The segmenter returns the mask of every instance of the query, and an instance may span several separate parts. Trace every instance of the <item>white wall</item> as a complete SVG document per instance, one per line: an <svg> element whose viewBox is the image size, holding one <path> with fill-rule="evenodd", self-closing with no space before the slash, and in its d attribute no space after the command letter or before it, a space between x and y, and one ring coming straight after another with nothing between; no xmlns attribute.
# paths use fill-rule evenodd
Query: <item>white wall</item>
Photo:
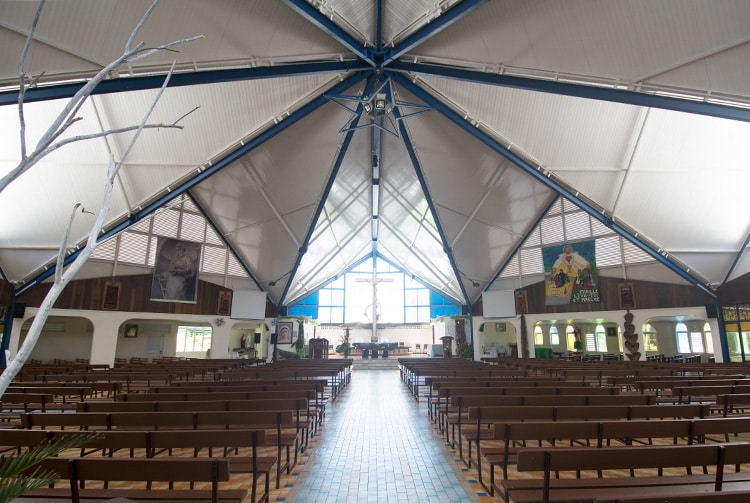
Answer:
<svg viewBox="0 0 750 503"><path fill-rule="evenodd" d="M649 322L654 326L655 320L667 318L679 318L701 324L706 321L711 325L712 337L714 344L714 356L717 362L722 361L718 320L706 318L705 305L700 307L657 309L641 309L632 311L635 328L639 340L643 361L645 357L642 329L644 323ZM555 319L565 324L568 319L576 319L595 320L602 319L615 321L620 326L620 335L623 330L625 310L603 311L581 313L565 313L556 315L548 314L526 314L526 324L530 357L534 357L534 341L533 332L535 324L540 321L547 321ZM473 323L475 360L479 358L482 346L475 341L486 340L486 336L478 331L482 323L506 322L512 324L516 332L519 354L522 348L521 339L520 316L513 318L494 319L479 317L474 318ZM666 334L659 334L659 329L655 326L659 335L660 353L667 355L677 354L675 341L673 351L661 350L669 346L669 339ZM564 338L564 330L560 330L561 346ZM612 352L608 346L608 352Z"/></svg>
<svg viewBox="0 0 750 503"><path fill-rule="evenodd" d="M177 324L193 323L212 326L212 347L210 358L230 358L230 340L229 339L233 322L224 318L225 323L218 325L216 316L186 315L172 315L160 313L137 313L53 309L50 313L50 317L66 319L66 332L57 338L66 340L66 348L59 347L53 352L58 355L53 357L75 360L75 358L87 358L92 363L113 365L115 357L143 356L147 351L148 337L144 334L134 338L125 338L124 327L125 323L145 324L160 324L169 325L167 331L170 335L164 337L162 356L175 356ZM36 315L39 309L27 307L24 318L13 320L9 350L12 358L17 353L23 323ZM92 327L91 333L77 333L67 330L68 320L86 320ZM46 357L51 354L47 349L48 336L44 335L37 344L45 344L37 350ZM84 322L74 321L74 325ZM62 353L69 357L60 356Z"/></svg>
<svg viewBox="0 0 750 503"><path fill-rule="evenodd" d="M263 326L259 357L271 358L270 333L275 331L275 320L269 319L260 322L224 319L224 324L217 326L217 316L185 315L172 315L156 313L134 313L53 309L50 316L70 319L75 333L66 331L64 335L44 335L32 356L41 360L87 358L93 363L113 364L115 357L144 356L147 337L124 338L124 323L163 323L169 325L171 335L179 323L209 324L213 329L212 349L209 358L231 358L231 349L239 346L239 335L246 330L255 330L255 326ZM469 325L473 331L474 359L480 359L482 347L497 344L504 345L515 339L521 349L520 316L512 318L495 319L475 317ZM708 321L711 327L716 361L722 361L718 319L706 319L704 305L700 307L656 310L634 310L634 322L643 349L642 330L643 323L666 317L682 317L687 319ZM380 340L391 342L403 342L414 349L416 344L439 344L441 336L450 335L446 323L440 321L430 325L382 328L378 330ZM315 336L328 339L333 346L337 346L345 328L308 324L305 328L306 341ZM16 355L23 322L33 317L39 310L28 307L24 319L14 319L9 348L11 356ZM624 311L607 311L608 312L572 313L558 316L574 316L589 319L601 318L615 320L622 328ZM549 314L526 315L530 351L533 358L533 328L536 322L551 319ZM351 329L350 342L369 342L370 329ZM165 337L163 356L174 356L175 337ZM494 333L494 322L506 323L506 333ZM660 334L660 353L667 354L666 341ZM485 332L478 332L481 323L485 323ZM265 324L271 329L265 332ZM561 332L561 343L565 335ZM295 338L298 329L295 324Z"/></svg>

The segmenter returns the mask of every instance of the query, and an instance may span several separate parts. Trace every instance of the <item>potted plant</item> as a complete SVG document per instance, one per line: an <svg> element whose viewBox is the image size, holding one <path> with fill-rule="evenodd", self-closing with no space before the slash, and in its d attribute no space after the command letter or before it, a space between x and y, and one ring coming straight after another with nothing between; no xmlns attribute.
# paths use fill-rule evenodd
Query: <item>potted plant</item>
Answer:
<svg viewBox="0 0 750 503"><path fill-rule="evenodd" d="M348 329L346 333L341 339L341 343L335 348L336 353L341 353L345 356L343 357L348 359L351 351L351 345L349 341Z"/></svg>
<svg viewBox="0 0 750 503"><path fill-rule="evenodd" d="M293 344L294 347L296 351L296 357L300 359L305 357L304 356L304 349L305 343L304 338L302 334L301 333Z"/></svg>

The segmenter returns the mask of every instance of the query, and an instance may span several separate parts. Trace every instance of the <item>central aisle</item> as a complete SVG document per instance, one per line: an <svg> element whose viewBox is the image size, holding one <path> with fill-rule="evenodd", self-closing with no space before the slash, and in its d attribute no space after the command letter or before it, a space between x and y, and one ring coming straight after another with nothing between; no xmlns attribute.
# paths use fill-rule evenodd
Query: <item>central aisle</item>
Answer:
<svg viewBox="0 0 750 503"><path fill-rule="evenodd" d="M400 380L398 370L354 370L350 384L337 400L327 405L327 417L311 456L287 501L306 502L433 502L480 501L467 483L453 471L454 461L450 459L441 439L435 436L423 402L416 403Z"/></svg>

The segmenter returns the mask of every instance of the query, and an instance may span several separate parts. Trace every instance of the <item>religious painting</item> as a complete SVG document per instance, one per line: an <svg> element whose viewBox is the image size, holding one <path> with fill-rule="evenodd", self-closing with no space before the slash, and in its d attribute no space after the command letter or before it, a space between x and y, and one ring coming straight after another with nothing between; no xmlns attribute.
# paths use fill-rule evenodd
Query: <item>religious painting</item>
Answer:
<svg viewBox="0 0 750 503"><path fill-rule="evenodd" d="M294 322L288 322L279 322L277 329L278 334L277 337L277 344L291 344L292 342Z"/></svg>
<svg viewBox="0 0 750 503"><path fill-rule="evenodd" d="M102 310L115 310L119 309L121 286L121 282L108 282L105 283L102 301Z"/></svg>
<svg viewBox="0 0 750 503"><path fill-rule="evenodd" d="M224 290L219 293L219 298L217 312L218 315L229 316L231 310L232 292L228 290Z"/></svg>
<svg viewBox="0 0 750 503"><path fill-rule="evenodd" d="M528 314L528 300L527 291L522 289L515 290L515 306L516 314Z"/></svg>
<svg viewBox="0 0 750 503"><path fill-rule="evenodd" d="M542 248L542 252L545 275L545 305L575 304L596 303L601 301L599 287L598 269L596 267L596 260L595 239L572 244L568 243L560 245Z"/></svg>
<svg viewBox="0 0 750 503"><path fill-rule="evenodd" d="M159 238L154 272L152 281L151 300L160 301L192 303L197 303L198 272L201 252L201 243L185 241L168 238Z"/></svg>

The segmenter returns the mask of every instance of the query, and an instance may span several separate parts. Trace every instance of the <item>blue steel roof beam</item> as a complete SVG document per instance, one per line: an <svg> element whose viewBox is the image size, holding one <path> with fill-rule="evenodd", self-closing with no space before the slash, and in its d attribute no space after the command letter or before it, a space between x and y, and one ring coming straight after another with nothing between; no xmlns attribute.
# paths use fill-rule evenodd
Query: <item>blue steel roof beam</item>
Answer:
<svg viewBox="0 0 750 503"><path fill-rule="evenodd" d="M372 69L360 60L334 61L295 63L277 66L176 73L169 79L168 88L196 85L264 79L326 73L344 73ZM152 75L150 76L115 78L103 81L91 93L96 95L143 90L159 89L164 81L165 75ZM86 82L35 87L26 91L24 98L25 103L68 98L72 97ZM16 105L18 101L18 91L5 91L0 94L0 106Z"/></svg>
<svg viewBox="0 0 750 503"><path fill-rule="evenodd" d="M546 207L541 211L536 219L528 228L526 233L513 249L506 259L498 269L489 282L484 290L484 291L488 291L489 286L497 280L497 279L520 250L529 237L540 224L546 215L557 201L559 200L560 196L557 192Z"/></svg>
<svg viewBox="0 0 750 503"><path fill-rule="evenodd" d="M382 52L383 43L382 38L383 7L383 0L376 0L376 32L375 36L376 44L376 52Z"/></svg>
<svg viewBox="0 0 750 503"><path fill-rule="evenodd" d="M718 295L711 287L687 271L634 234L631 230L620 224L611 217L604 215L602 209L594 207L569 189L552 178L500 143L488 134L477 128L431 94L402 75L393 73L391 77L424 102L433 107L457 125L496 152L512 162L532 177L571 201L603 224L631 242L691 284L699 288L715 299Z"/></svg>
<svg viewBox="0 0 750 503"><path fill-rule="evenodd" d="M743 245L737 254L730 268L727 273L726 277L724 279L723 283L727 283L731 275L750 244L750 235L748 235Z"/></svg>
<svg viewBox="0 0 750 503"><path fill-rule="evenodd" d="M436 19L422 27L389 50L385 51L383 59L383 67L388 65L416 46L423 42L464 17L488 1L489 0L464 0L455 4L442 14Z"/></svg>
<svg viewBox="0 0 750 503"><path fill-rule="evenodd" d="M179 186L172 189L139 211L134 213L126 220L108 229L98 238L98 242L103 241L130 227L145 217L156 211L164 205L229 165L267 141L330 101L321 94L288 117L271 127L196 175ZM345 79L329 91L333 93L340 93L361 81L367 74L357 73ZM55 273L55 265L52 265L25 284L18 291L18 295L36 283L40 282ZM67 265L75 259L83 248L79 248L65 257L63 265Z"/></svg>
<svg viewBox="0 0 750 503"><path fill-rule="evenodd" d="M448 257L453 273L459 284L465 303L470 305L471 303L460 276L460 272L455 261L452 250L448 245L448 241L443 230L432 198L419 161L414 150L410 137L403 121L399 120L399 113L397 109L394 109L393 113L396 118L400 129L400 133L421 187L441 240L442 242L444 251Z"/></svg>
<svg viewBox="0 0 750 503"><path fill-rule="evenodd" d="M746 122L750 122L750 109L700 101L619 89L615 89L588 85L489 73L433 64L412 63L397 61L389 65L389 70L418 73L479 83L566 96L655 108Z"/></svg>
<svg viewBox="0 0 750 503"><path fill-rule="evenodd" d="M289 275L289 279L286 283L278 302L278 306L283 306L288 292L290 284L294 277L309 244L319 219L349 147L360 116L358 116L353 123L355 127L348 131L346 134L330 175L327 182L315 213L312 219L305 238L298 251L298 255L294 265ZM371 88L374 79L372 77L368 79L367 89ZM361 111L362 105L358 105L358 111ZM320 98L326 99L324 96Z"/></svg>
<svg viewBox="0 0 750 503"><path fill-rule="evenodd" d="M286 5L333 38L345 47L353 52L373 67L376 66L373 56L372 50L368 50L361 41L358 41L342 29L312 5L305 0L280 0Z"/></svg>
<svg viewBox="0 0 750 503"><path fill-rule="evenodd" d="M218 228L204 209L192 195L189 191L187 194L191 201L198 209L204 218L213 229L216 234L227 248L237 259L240 265L246 273L259 289L260 291L264 291L260 283L249 268L241 258L232 245L227 241L222 233L218 231Z"/></svg>

